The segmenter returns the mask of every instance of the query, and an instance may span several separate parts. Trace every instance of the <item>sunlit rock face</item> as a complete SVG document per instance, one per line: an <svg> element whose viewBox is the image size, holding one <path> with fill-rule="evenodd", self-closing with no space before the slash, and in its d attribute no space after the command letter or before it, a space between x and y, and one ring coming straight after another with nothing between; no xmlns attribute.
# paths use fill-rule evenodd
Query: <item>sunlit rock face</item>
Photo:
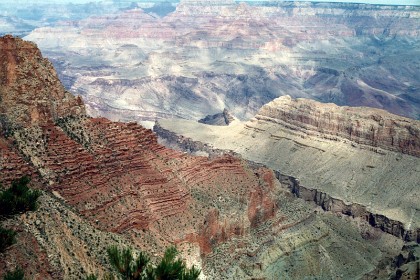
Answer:
<svg viewBox="0 0 420 280"><path fill-rule="evenodd" d="M50 62L42 57L41 53L35 44L11 37L12 36L4 36L0 42L0 85L1 97L0 112L4 123L8 123L11 126L26 126L35 123L44 124L69 115L79 115L84 114L84 107L80 98L76 98L65 90L58 78L54 68ZM27 102L31 100L32 98L34 102Z"/></svg>
<svg viewBox="0 0 420 280"><path fill-rule="evenodd" d="M103 116L116 120L135 121L174 117L197 120L220 112L226 108L240 119L250 119L262 105L282 95L307 98L342 105L375 107L415 119L419 118L420 86L417 66L420 62L418 53L420 28L419 24L420 12L417 6L392 6L336 3L260 2L235 3L231 1L181 1L174 12L158 18L138 7L110 15L90 17L82 20L63 22L53 27L35 29L27 38L38 43L44 54L51 58L65 87L75 94L80 94L86 102L88 113L93 116Z"/></svg>
<svg viewBox="0 0 420 280"><path fill-rule="evenodd" d="M288 96L283 96L263 106L255 117L247 122L236 122L226 127L205 125L197 122L184 120L160 120L154 128L159 136L168 142L193 151L218 149L234 152L249 160L261 163L276 170L281 174L298 178L298 183L291 189L295 194L304 199L314 201L325 209L363 217L373 225L406 240L420 242L418 203L420 191L418 183L420 160L420 122L388 113L384 110L362 107L341 107L334 104L327 104L305 99L293 99Z"/></svg>
<svg viewBox="0 0 420 280"><path fill-rule="evenodd" d="M277 173L263 166L238 158L232 153L209 153L205 156L194 156L164 147L153 132L134 123L113 122L104 118L90 118L85 115L83 102L64 91L53 69L33 44L9 36L0 38L2 51L0 74L2 85L0 104L3 119L0 137L0 165L2 185L7 186L11 180L26 174L32 177L32 186L44 190L38 210L8 220L5 225L19 232L16 246L12 246L0 259L0 275L20 264L33 279L80 279L92 273L101 277L112 269L106 257L106 248L111 245L130 246L147 252L155 259L171 244L176 244L188 262L198 264L207 279L246 279L287 277L297 279L312 277L327 279L342 278L352 279L373 276L388 277L394 275L397 268L410 265L409 253L416 257L415 247L403 247L403 240L370 226L364 220L351 220L339 215L324 212L315 205L294 197L289 190L293 183L293 178L280 178ZM30 112L39 102L43 113L34 118ZM6 105L17 109L13 111L7 109Z"/></svg>

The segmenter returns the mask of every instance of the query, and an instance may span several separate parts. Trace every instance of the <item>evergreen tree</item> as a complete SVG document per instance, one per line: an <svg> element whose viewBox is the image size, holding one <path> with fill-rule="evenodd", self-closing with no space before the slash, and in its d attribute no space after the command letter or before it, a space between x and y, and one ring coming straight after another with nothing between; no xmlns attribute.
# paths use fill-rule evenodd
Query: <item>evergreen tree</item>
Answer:
<svg viewBox="0 0 420 280"><path fill-rule="evenodd" d="M37 200L42 193L38 190L33 190L29 189L28 184L30 181L29 177L25 176L21 178L13 181L10 188L6 190L0 192L0 216L7 217L15 214L22 213L28 211L32 211L36 210L37 206Z"/></svg>
<svg viewBox="0 0 420 280"><path fill-rule="evenodd" d="M165 252L164 256L157 266L152 266L149 261L150 260L146 253L141 252L135 260L131 249L127 248L127 249L120 250L115 246L113 246L108 249L108 254L111 264L117 271L121 279L126 280L197 280L201 272L201 271L193 266L189 269L187 268L186 263L182 259L178 258L178 250L174 247L169 247Z"/></svg>
<svg viewBox="0 0 420 280"><path fill-rule="evenodd" d="M21 268L17 268L16 270L9 272L8 272L4 275L3 280L24 280L24 272Z"/></svg>
<svg viewBox="0 0 420 280"><path fill-rule="evenodd" d="M16 243L16 233L14 230L6 229L1 226L0 227L0 253L4 252L8 247L15 243Z"/></svg>
<svg viewBox="0 0 420 280"><path fill-rule="evenodd" d="M139 280L144 279L145 271L150 259L147 255L142 252L139 255L136 259L134 259L131 248L127 248L120 251L116 246L112 246L107 250L108 256L112 266L116 269L122 279L127 280Z"/></svg>
<svg viewBox="0 0 420 280"><path fill-rule="evenodd" d="M162 280L191 280L197 279L200 274L200 270L196 269L193 265L191 269L187 269L185 261L179 258L177 258L179 253L175 247L169 247L165 252L164 256L160 262L155 268L150 271L153 273L148 275L153 277L151 279Z"/></svg>

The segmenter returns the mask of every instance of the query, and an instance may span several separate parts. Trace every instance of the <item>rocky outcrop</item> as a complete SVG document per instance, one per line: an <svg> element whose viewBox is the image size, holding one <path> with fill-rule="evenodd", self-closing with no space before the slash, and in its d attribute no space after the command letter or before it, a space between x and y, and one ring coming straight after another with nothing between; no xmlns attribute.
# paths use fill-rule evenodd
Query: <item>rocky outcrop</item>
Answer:
<svg viewBox="0 0 420 280"><path fill-rule="evenodd" d="M117 234L99 230L83 218L60 199L50 193L43 193L39 200L39 209L35 212L30 212L2 222L3 226L17 230L17 243L9 248L0 258L0 275L4 275L4 272L12 270L17 266L23 269L26 277L33 279L79 279L86 278L86 275L93 274L103 277L111 269L106 257L106 248L112 245L125 246L134 246L129 240Z"/></svg>
<svg viewBox="0 0 420 280"><path fill-rule="evenodd" d="M419 155L418 142L418 121L410 120L377 109L341 107L331 104L324 104L302 99L294 100L289 97L282 97L264 106L255 118L245 123L235 123L228 127L211 127L185 120L160 120L154 128L164 143L168 143L187 151L198 153L202 150L209 154L231 153L261 164L300 180L300 186L309 186L300 192L300 197L316 203L326 209L356 216L359 211L362 218L374 226L405 240L417 241L420 221L418 217L418 202L416 198L419 194L418 177Z"/></svg>
<svg viewBox="0 0 420 280"><path fill-rule="evenodd" d="M275 170L276 178L284 184L288 186L289 190L297 197L304 199L304 200L314 202L326 211L330 211L334 213L339 213L351 216L354 218L361 218L368 222L373 227L379 228L383 231L391 234L408 242L412 241L420 243L420 228L407 230L401 222L390 219L383 215L370 212L365 206L358 204L345 204L342 200L333 198L327 194L320 191L302 186L297 179L290 176L284 175Z"/></svg>
<svg viewBox="0 0 420 280"><path fill-rule="evenodd" d="M36 169L25 160L13 144L13 140L0 137L0 152L1 150L0 167L1 175L0 180L0 184L4 187L8 186L15 179L27 175L31 177L35 177Z"/></svg>
<svg viewBox="0 0 420 280"><path fill-rule="evenodd" d="M325 104L311 100L305 99L293 99L289 96L283 96L263 106L255 117L258 120L271 121L275 123L280 123L288 128L310 134L331 139L335 137L338 142L342 137L360 144L382 148L415 156L420 157L420 122L394 115L382 110L362 108L345 107L341 107L334 104Z"/></svg>
<svg viewBox="0 0 420 280"><path fill-rule="evenodd" d="M291 196L272 171L260 165L250 163L230 154L197 157L161 146L153 132L134 123L113 122L103 118L90 118L83 115L83 111L76 110L73 115L47 113L56 111L45 105L46 117L25 125L20 122L28 117L25 110L17 110L11 119L5 110L5 118L15 126L1 134L1 154L7 155L7 160L0 161L0 169L6 173L5 182L18 177L24 172L34 172L35 182L45 191L40 200L40 207L37 212L27 213L7 222L9 227L20 227L29 234L20 236L27 242L18 241L19 248L12 247L0 259L0 274L18 263L38 278L80 279L93 272L101 277L110 269L105 252L108 245L131 246L146 251L155 259L169 244L177 244L185 256L203 268L203 273L213 279L278 278L286 273L290 278L303 278L309 275L324 278L335 278L336 272L325 267L339 267L344 278L353 279L367 275L383 261L399 252L396 245L401 241L378 233L374 236L383 237L386 241L373 244L363 238L358 227L333 216L317 212L313 206ZM63 94L63 104L51 97L57 108L77 109L80 102L74 97ZM27 91L27 101L18 98L8 99L17 109L22 103L30 108L40 92ZM40 259L28 262L33 259L24 256L37 253ZM10 44L20 44L21 40L8 37ZM19 81L15 80L7 88L16 89L15 84ZM47 77L48 67L39 75ZM327 266L325 256L338 256L328 260ZM48 93L44 92L42 99L48 99ZM47 86L57 82L47 80ZM35 69L38 64L26 65ZM306 260L313 264L306 266ZM344 244L339 249L336 244ZM16 52L22 51L18 46Z"/></svg>
<svg viewBox="0 0 420 280"><path fill-rule="evenodd" d="M36 125L41 125L52 122L59 118L71 115L81 115L85 113L84 107L80 98L75 98L63 88L52 65L48 60L43 58L40 51L35 44L18 39L11 36L5 36L0 39L0 114L2 118L2 126L9 126L14 127ZM7 127L2 127L4 131Z"/></svg>
<svg viewBox="0 0 420 280"><path fill-rule="evenodd" d="M202 119L198 120L198 122L211 125L227 126L228 125L233 121L236 119L227 109L224 109L222 113L220 113L213 115L209 115Z"/></svg>

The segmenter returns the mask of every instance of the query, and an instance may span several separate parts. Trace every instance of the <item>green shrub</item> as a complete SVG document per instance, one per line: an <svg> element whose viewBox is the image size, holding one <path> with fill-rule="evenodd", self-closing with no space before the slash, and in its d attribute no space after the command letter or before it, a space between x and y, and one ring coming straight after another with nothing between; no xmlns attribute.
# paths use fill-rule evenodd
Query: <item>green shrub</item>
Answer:
<svg viewBox="0 0 420 280"><path fill-rule="evenodd" d="M4 275L3 280L24 280L24 272L21 268L17 268L16 270L9 272L8 272Z"/></svg>
<svg viewBox="0 0 420 280"><path fill-rule="evenodd" d="M15 239L16 233L14 230L6 229L1 226L0 227L0 253L4 252L7 248L16 242L16 237Z"/></svg>
<svg viewBox="0 0 420 280"><path fill-rule="evenodd" d="M92 274L88 276L87 276L85 280L97 280L98 279L96 275Z"/></svg>
<svg viewBox="0 0 420 280"><path fill-rule="evenodd" d="M127 248L127 249L120 250L115 246L111 246L107 251L111 264L117 271L121 279L126 280L197 280L201 272L201 271L193 266L192 268L188 269L185 262L178 257L178 250L174 247L169 247L165 252L164 256L157 266L152 266L149 261L150 260L146 253L141 252L135 260L131 249Z"/></svg>
<svg viewBox="0 0 420 280"><path fill-rule="evenodd" d="M136 259L134 259L131 248L127 248L120 251L116 246L112 246L107 249L109 259L112 265L117 271L122 279L133 280L137 280L144 279L145 271L147 266L149 262L149 257L142 252L139 255Z"/></svg>
<svg viewBox="0 0 420 280"><path fill-rule="evenodd" d="M27 211L32 211L36 210L37 206L37 200L42 193L38 190L33 190L29 189L28 184L30 181L29 177L25 176L17 180L13 181L10 188L6 190L0 192L0 216L7 217L19 213L23 213Z"/></svg>

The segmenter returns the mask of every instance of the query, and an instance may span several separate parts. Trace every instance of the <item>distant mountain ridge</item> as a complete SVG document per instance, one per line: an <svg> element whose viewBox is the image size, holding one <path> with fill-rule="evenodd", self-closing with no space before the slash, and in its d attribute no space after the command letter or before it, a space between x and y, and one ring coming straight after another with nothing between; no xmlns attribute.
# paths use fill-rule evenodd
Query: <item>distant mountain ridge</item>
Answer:
<svg viewBox="0 0 420 280"><path fill-rule="evenodd" d="M157 18L139 9L115 13L111 16L100 16L63 24L50 28L35 29L26 39L36 42L47 56L52 60L64 84L72 93L83 96L89 114L118 120L149 121L170 116L196 120L227 108L241 120L252 118L261 106L282 95L307 98L339 105L376 107L400 115L416 119L420 118L420 78L415 66L420 63L418 53L420 38L420 8L413 6L394 6L338 3L280 2L254 4L229 1L187 1L177 5L175 11L162 18ZM128 50L125 45L134 46Z"/></svg>

